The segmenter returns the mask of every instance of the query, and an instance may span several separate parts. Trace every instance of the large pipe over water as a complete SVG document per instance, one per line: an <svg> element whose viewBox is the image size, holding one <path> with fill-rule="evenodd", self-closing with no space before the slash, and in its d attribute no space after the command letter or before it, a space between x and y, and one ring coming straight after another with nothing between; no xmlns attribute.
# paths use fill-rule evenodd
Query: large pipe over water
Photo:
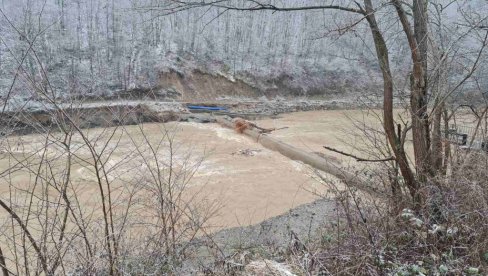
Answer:
<svg viewBox="0 0 488 276"><path fill-rule="evenodd" d="M300 161L313 167L314 168L334 176L348 184L360 187L365 186L356 175L348 172L338 166L332 161L312 153L306 152L283 142L266 134L261 133L259 130L251 126L242 130L243 133L253 138L263 146L271 150L276 151L293 160ZM233 121L225 117L216 117L216 121L223 126L234 129L236 129L235 121Z"/></svg>

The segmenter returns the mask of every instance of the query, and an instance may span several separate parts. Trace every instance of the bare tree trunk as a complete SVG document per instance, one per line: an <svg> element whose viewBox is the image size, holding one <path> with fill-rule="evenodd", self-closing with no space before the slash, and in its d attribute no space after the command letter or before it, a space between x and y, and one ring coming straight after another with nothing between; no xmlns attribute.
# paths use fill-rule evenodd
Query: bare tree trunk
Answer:
<svg viewBox="0 0 488 276"><path fill-rule="evenodd" d="M411 105L412 131L414 150L415 162L418 180L422 183L426 181L427 172L431 169L429 159L429 137L427 111L427 104L424 92L424 88L419 83L419 78L412 76L411 81L411 97L410 101Z"/></svg>
<svg viewBox="0 0 488 276"><path fill-rule="evenodd" d="M442 168L441 172L445 175L447 173L447 169L449 160L451 153L451 147L449 143L446 143L444 147L444 152ZM447 142L448 139L448 133L447 131L449 127L449 118L447 108L444 107L443 113L443 117L444 127L446 131L444 134L444 137Z"/></svg>
<svg viewBox="0 0 488 276"><path fill-rule="evenodd" d="M412 197L415 198L417 193L417 185L414 174L410 168L408 160L401 141L401 137L397 137L395 130L395 126L393 112L393 82L389 62L388 49L385 41L380 31L374 14L374 10L372 5L371 0L364 0L366 12L366 18L372 32L378 59L383 76L384 88L383 115L385 132L389 143L395 155L401 173Z"/></svg>
<svg viewBox="0 0 488 276"><path fill-rule="evenodd" d="M442 169L443 159L443 143L442 129L443 123L442 118L445 107L445 103L442 98L442 94L445 88L444 84L445 82L444 65L442 60L442 56L436 56L436 58L439 62L437 65L438 69L435 76L431 82L431 89L433 96L435 99L432 122L432 138L430 147L430 156L432 164L431 163L433 175L439 174L443 175Z"/></svg>
<svg viewBox="0 0 488 276"><path fill-rule="evenodd" d="M428 21L427 4L427 0L414 0L413 3L414 32L415 38L417 42L423 70L424 74L424 86L422 87L424 91L427 91L427 69L428 39L428 27L427 25Z"/></svg>
<svg viewBox="0 0 488 276"><path fill-rule="evenodd" d="M417 3L414 9L414 17L417 24L416 30L418 34L414 33L408 20L407 14L403 9L401 2L398 0L393 0L396 10L409 44L413 65L411 77L411 107L413 143L415 159L415 164L417 172L417 181L414 196L414 201L417 205L422 202L418 192L421 183L426 181L427 173L430 167L429 150L430 138L427 114L427 105L426 94L427 90L425 81L426 79L426 72L424 68L427 62L423 60L423 55L426 59L426 53L422 52L416 37L417 35L423 39L422 34L425 34L427 30L427 20L426 7L416 7L422 4L423 6L424 0L417 0L423 3ZM426 51L426 48L422 50Z"/></svg>
<svg viewBox="0 0 488 276"><path fill-rule="evenodd" d="M427 8L427 0L413 0L413 7L414 29L414 36L417 43L418 54L419 60L413 59L414 67L420 67L423 69L417 71L421 74L413 74L411 84L411 100L412 122L412 126L415 158L418 180L422 182L426 182L427 173L432 172L429 156L430 142L429 123L427 111L427 92L428 88L427 81L427 35L428 31L427 22L428 17Z"/></svg>
<svg viewBox="0 0 488 276"><path fill-rule="evenodd" d="M418 182L426 182L426 174L430 168L429 151L430 138L428 117L427 112L427 102L426 98L427 92L426 80L427 56L427 13L425 0L415 0L413 9L414 15L414 29L413 31L400 1L394 0L394 4L404 31L407 37L411 53L413 65L411 77L411 96L410 100L411 104L412 128L413 142Z"/></svg>
<svg viewBox="0 0 488 276"><path fill-rule="evenodd" d="M444 103L441 103L435 107L434 114L432 124L433 124L432 135L431 154L432 164L432 168L433 172L442 172L443 155L443 151L442 140L443 139L441 130L442 116L444 108Z"/></svg>
<svg viewBox="0 0 488 276"><path fill-rule="evenodd" d="M3 255L2 249L0 245L0 266L2 270L2 272L4 276L8 276L9 274L8 270L6 266L5 257Z"/></svg>

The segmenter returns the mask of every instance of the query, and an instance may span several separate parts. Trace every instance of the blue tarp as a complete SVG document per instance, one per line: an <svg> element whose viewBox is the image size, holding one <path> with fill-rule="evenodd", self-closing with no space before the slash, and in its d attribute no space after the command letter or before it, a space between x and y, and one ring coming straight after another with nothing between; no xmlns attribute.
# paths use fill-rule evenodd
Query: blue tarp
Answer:
<svg viewBox="0 0 488 276"><path fill-rule="evenodd" d="M226 111L227 109L228 108L222 107L216 107L208 106L204 106L188 105L187 107L191 110L200 110L217 111Z"/></svg>

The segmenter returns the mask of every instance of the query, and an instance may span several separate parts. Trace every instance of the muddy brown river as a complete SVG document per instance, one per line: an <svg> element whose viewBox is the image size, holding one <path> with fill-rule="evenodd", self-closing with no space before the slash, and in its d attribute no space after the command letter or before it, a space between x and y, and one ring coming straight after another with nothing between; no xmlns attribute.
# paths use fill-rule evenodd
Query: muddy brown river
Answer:
<svg viewBox="0 0 488 276"><path fill-rule="evenodd" d="M296 206L313 201L326 192L326 187L317 180L313 171L309 166L289 159L276 152L266 149L250 138L214 123L204 124L184 122L172 122L163 124L152 123L136 126L103 129L97 128L86 130L87 138L94 144L97 152L105 152L102 159L107 173L107 180L115 187L114 200L124 200L124 194L132 191L127 186L135 182L140 182L151 176L150 168L156 164L151 157L154 153L146 144L153 144L161 166L171 164L180 170L189 169L195 172L184 176L188 179L186 197L190 198L197 194L193 200L204 200L212 203L216 210L209 222L214 230L229 227L249 225L286 212ZM354 152L353 145L363 143L362 139L350 134L360 123L374 127L382 127L375 112L351 111L316 111L285 114L276 119L268 119L256 121L259 126L269 128L286 128L275 131L269 135L309 152L320 152L353 166L355 162L338 154L325 151L321 146L325 145L349 152ZM34 135L11 137L3 142L0 163L1 174L0 183L0 197L9 197L9 188L22 189L33 189L35 166L40 158L50 159L55 176L66 171L66 155L63 151L59 134L52 134L54 138L46 140L46 136ZM90 152L79 135L72 137L72 150L75 157L71 169L71 185L76 186L80 203L96 215L99 204L97 177L91 165ZM16 166L20 168L7 173L8 169ZM50 146L47 151L42 150L47 142Z"/></svg>

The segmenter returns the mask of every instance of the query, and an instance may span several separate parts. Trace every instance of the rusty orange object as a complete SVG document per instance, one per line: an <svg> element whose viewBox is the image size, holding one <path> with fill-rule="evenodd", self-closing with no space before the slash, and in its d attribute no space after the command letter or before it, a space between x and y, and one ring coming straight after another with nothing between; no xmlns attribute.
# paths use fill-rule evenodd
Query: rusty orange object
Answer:
<svg viewBox="0 0 488 276"><path fill-rule="evenodd" d="M234 123L235 124L235 128L236 132L241 133L243 133L246 129L250 128L251 125L246 121L242 119L236 119Z"/></svg>

